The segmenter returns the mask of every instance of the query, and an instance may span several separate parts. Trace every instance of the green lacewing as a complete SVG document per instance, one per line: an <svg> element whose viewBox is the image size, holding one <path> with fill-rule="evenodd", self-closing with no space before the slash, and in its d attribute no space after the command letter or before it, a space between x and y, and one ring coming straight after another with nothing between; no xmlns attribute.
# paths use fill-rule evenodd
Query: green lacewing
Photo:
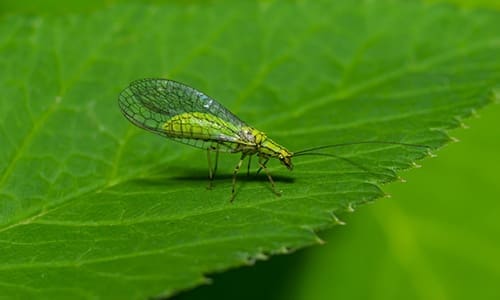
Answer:
<svg viewBox="0 0 500 300"><path fill-rule="evenodd" d="M248 171L250 167L250 160L253 155L257 155L259 168L257 173L264 169L275 195L280 195L276 188L270 173L266 166L267 162L272 158L278 159L288 170L293 170L292 157L303 155L321 155L338 157L332 154L313 152L322 149L347 145L373 143L393 144L422 147L428 147L419 145L389 142L368 141L320 146L296 152L292 152L271 139L263 132L248 125L215 100L203 93L185 84L167 79L149 78L134 81L119 94L119 107L126 118L136 126L176 141L207 150L207 156L209 168L209 181L211 185L216 173L219 152L241 153L240 159L233 171L231 201L234 201L235 193L236 178L245 158L249 156ZM215 152L215 163L213 167L211 161L211 152Z"/></svg>

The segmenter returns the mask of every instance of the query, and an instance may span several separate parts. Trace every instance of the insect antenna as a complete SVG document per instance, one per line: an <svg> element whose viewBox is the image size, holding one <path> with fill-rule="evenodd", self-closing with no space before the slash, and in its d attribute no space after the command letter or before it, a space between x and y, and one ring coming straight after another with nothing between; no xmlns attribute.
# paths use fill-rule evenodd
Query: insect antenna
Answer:
<svg viewBox="0 0 500 300"><path fill-rule="evenodd" d="M379 144L398 145L422 148L431 149L431 147L426 145L406 143L395 142L381 141L362 141L358 142L353 142L333 144L314 147L305 149L295 152L294 151L294 156L311 155L306 153L312 153L312 151L322 150L323 149L341 147L354 145L369 144ZM321 153L319 152L315 152L316 154L314 155L321 155Z"/></svg>
<svg viewBox="0 0 500 300"><path fill-rule="evenodd" d="M342 160L366 172L372 175L377 175L367 168L360 164L352 160L345 157L339 156L334 154L317 152L309 152L305 153L302 153L301 156L307 155L314 156L324 156L331 157Z"/></svg>
<svg viewBox="0 0 500 300"><path fill-rule="evenodd" d="M309 148L294 152L293 156L307 156L305 155L314 156L321 156L332 157L346 162L376 177L380 175L375 173L371 170L360 164L348 158L337 155L331 153L315 152L316 151L331 148L341 147L353 145L370 144L378 144L399 145L413 147L431 149L431 147L426 145L405 143L396 142L380 141L362 141L358 142L354 142L333 144L320 146Z"/></svg>

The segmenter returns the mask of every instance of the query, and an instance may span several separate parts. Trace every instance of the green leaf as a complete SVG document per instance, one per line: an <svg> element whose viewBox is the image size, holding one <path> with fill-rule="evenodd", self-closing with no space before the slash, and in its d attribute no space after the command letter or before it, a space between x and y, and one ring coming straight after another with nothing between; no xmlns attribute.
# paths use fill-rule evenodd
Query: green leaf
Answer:
<svg viewBox="0 0 500 300"><path fill-rule="evenodd" d="M490 92L499 83L500 62L497 57L500 44L495 28L499 27L499 14L408 2L319 1L312 3L239 3L224 1L212 3L172 4L149 6L118 5L92 14L57 17L15 16L3 17L0 27L0 87L2 91L0 109L0 294L12 298L145 298L149 296L166 295L206 282L204 274L246 264L271 254L281 253L320 242L314 231L337 224L337 215L384 195L379 184L397 179L397 170L411 167L415 161L429 154L425 148L382 144L354 145L329 150L337 157L296 157L293 174L274 161L268 165L282 197L275 197L264 174L238 177L236 200L230 204L231 177L239 155L222 155L214 189L206 190L208 172L205 152L178 144L133 127L121 115L116 103L118 93L134 78L165 77L184 82L207 93L228 107L234 113L292 151L320 145L371 140L430 145L434 149L450 141L446 130L457 126L478 107L499 96Z"/></svg>

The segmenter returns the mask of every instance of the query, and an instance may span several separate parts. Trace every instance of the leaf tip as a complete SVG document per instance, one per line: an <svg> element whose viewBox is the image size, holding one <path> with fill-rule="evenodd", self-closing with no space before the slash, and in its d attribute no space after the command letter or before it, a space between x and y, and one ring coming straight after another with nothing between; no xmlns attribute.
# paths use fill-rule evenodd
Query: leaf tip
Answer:
<svg viewBox="0 0 500 300"><path fill-rule="evenodd" d="M476 109L471 109L470 114L471 112L471 117L478 118L481 116L477 113Z"/></svg>
<svg viewBox="0 0 500 300"><path fill-rule="evenodd" d="M243 258L242 263L247 266L253 266L258 261L263 261L268 259L270 257L261 251L263 250L259 250L262 252L258 252L254 254L252 254L248 253L244 254Z"/></svg>
<svg viewBox="0 0 500 300"><path fill-rule="evenodd" d="M316 236L316 241L319 245L323 245L327 243L322 239L320 237Z"/></svg>
<svg viewBox="0 0 500 300"><path fill-rule="evenodd" d="M346 225L346 223L338 218L333 212L332 214L332 218L334 222L335 225Z"/></svg>
<svg viewBox="0 0 500 300"><path fill-rule="evenodd" d="M430 150L427 151L427 156L431 157L432 158L437 157L437 154L434 153Z"/></svg>
<svg viewBox="0 0 500 300"><path fill-rule="evenodd" d="M213 280L211 278L203 276L200 281L200 284L207 285L209 285L213 283Z"/></svg>
<svg viewBox="0 0 500 300"><path fill-rule="evenodd" d="M490 98L493 103L499 104L500 102L500 87L496 88L494 88L491 92Z"/></svg>
<svg viewBox="0 0 500 300"><path fill-rule="evenodd" d="M276 251L276 252L280 254L288 254L292 252L294 250L285 246L284 246L280 248Z"/></svg>
<svg viewBox="0 0 500 300"><path fill-rule="evenodd" d="M258 253L252 256L248 256L245 263L249 266L250 266L254 265L257 261L261 261L268 260L269 256L261 252Z"/></svg>

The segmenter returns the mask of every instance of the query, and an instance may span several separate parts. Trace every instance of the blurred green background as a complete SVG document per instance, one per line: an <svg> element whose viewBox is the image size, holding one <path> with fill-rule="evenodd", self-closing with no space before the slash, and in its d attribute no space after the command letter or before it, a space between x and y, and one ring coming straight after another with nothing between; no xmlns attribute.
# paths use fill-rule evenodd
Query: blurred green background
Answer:
<svg viewBox="0 0 500 300"><path fill-rule="evenodd" d="M254 266L211 275L214 280L214 284L179 294L176 299L367 299L500 299L500 162L500 105L496 104L479 111L479 117L464 121L471 128L455 130L452 135L463 141L448 146L437 153L438 157L424 160L422 169L414 169L403 174L408 183L395 183L384 187L393 197L380 200L371 205L360 207L354 214L341 216L348 226L338 226L319 235L327 242L324 246L305 249L291 255L276 256L265 262L259 262ZM118 1L75 1L70 4L53 0L24 3L17 1L1 1L0 13L64 14L70 12L87 12L111 5ZM468 7L472 6L491 9L500 9L499 1L470 1L456 0L450 1Z"/></svg>

